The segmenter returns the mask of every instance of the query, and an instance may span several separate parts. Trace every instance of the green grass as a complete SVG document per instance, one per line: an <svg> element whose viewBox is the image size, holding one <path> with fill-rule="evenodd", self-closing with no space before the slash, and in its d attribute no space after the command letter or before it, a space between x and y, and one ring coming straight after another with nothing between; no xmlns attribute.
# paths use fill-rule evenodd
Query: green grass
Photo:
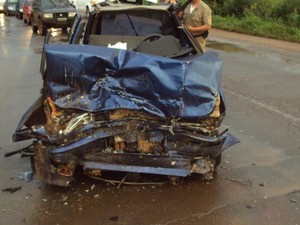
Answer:
<svg viewBox="0 0 300 225"><path fill-rule="evenodd" d="M295 27L290 27L286 25L280 21L269 20L265 20L259 17L252 15L247 16L240 19L235 17L222 17L214 14L213 19L213 28L248 34L263 37L272 38L280 40L295 42L300 43L300 29Z"/></svg>

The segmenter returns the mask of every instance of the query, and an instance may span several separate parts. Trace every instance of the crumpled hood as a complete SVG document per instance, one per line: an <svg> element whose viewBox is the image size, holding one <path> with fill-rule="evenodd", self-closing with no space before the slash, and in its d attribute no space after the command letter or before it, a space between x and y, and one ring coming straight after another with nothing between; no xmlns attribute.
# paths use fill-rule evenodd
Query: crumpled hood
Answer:
<svg viewBox="0 0 300 225"><path fill-rule="evenodd" d="M184 61L123 50L94 46L70 45L45 45L45 49L47 69L45 78L47 82L49 95L54 101L56 105L62 108L75 108L90 112L97 112L118 109L126 109L141 110L163 118L170 117L189 119L197 118L206 116L213 110L218 94L222 94L220 85L221 81L221 71L222 61L213 53L208 53L194 57L187 61Z"/></svg>

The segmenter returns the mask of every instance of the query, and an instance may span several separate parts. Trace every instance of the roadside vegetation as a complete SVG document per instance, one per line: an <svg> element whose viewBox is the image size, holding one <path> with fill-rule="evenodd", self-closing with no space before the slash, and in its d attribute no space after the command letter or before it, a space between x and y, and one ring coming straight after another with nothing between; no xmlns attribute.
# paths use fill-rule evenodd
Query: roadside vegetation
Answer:
<svg viewBox="0 0 300 225"><path fill-rule="evenodd" d="M213 12L213 27L219 29L237 32L259 36L300 43L300 0L204 0L211 8Z"/></svg>

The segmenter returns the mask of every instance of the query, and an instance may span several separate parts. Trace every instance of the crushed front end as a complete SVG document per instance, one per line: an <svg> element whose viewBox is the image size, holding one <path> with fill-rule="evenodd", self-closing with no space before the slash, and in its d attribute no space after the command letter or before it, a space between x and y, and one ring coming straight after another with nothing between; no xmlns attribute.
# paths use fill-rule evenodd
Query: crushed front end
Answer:
<svg viewBox="0 0 300 225"><path fill-rule="evenodd" d="M179 60L142 54L135 52L92 46L68 45L45 45L45 52L47 69L43 75L44 83L41 96L26 113L23 117L13 137L13 141L20 141L28 139L34 139L34 143L32 148L35 168L38 178L46 183L63 186L67 186L72 179L76 167L82 166L86 174L92 177L101 176L101 171L115 171L135 173L164 175L174 177L185 177L194 173L202 174L207 178L211 178L216 166L220 163L222 151L236 143L237 139L227 131L220 132L219 128L225 115L225 108L223 95L220 87L221 79L221 62L215 54L211 53Z"/></svg>

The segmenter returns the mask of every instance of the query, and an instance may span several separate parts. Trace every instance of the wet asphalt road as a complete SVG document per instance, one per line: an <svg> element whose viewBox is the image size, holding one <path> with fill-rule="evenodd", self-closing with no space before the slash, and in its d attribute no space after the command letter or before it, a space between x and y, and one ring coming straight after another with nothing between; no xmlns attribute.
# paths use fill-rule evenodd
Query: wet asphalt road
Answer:
<svg viewBox="0 0 300 225"><path fill-rule="evenodd" d="M10 139L21 117L38 95L42 82L39 72L39 67L43 38L32 34L30 27L13 17L7 17L0 13L0 113L0 169L1 189L12 187L22 187L14 193L0 191L0 224L18 225L23 224L67 225L71 224L136 225L194 225L198 224L221 225L258 225L295 225L300 223L300 100L300 45L293 45L293 51L279 50L274 47L268 48L265 44L255 43L251 37L245 40L231 34L211 33L207 51L216 51L224 61L223 72L223 85L227 106L227 116L223 124L241 139L241 143L224 152L223 160L213 181L204 181L196 177L187 178L181 186L164 185L160 186L116 186L81 177L70 189L46 186L35 179L29 182L18 180L17 175L22 172L31 170L28 159L21 158L17 155L10 158L3 158L5 153L24 147L28 143L10 143ZM283 47L288 44L281 41Z"/></svg>

